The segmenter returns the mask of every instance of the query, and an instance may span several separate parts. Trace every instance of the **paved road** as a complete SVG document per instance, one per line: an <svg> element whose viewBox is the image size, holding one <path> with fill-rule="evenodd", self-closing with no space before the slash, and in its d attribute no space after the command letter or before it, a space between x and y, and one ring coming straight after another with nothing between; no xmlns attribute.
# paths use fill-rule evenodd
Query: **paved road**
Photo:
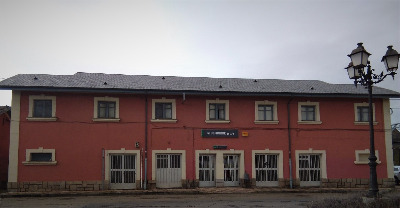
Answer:
<svg viewBox="0 0 400 208"><path fill-rule="evenodd" d="M0 208L19 207L33 207L48 208L52 207L69 208L117 208L140 207L227 207L233 208L238 207L306 207L306 203L328 197L343 197L347 194L317 193L254 193L250 194L213 194L191 195L151 195L97 196L51 197L28 197L6 198L0 198Z"/></svg>

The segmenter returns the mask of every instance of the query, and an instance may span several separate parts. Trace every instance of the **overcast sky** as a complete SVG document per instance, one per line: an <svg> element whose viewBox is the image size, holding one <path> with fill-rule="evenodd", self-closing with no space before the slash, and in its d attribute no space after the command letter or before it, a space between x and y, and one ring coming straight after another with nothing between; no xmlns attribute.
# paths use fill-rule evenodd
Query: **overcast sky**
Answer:
<svg viewBox="0 0 400 208"><path fill-rule="evenodd" d="M389 44L400 53L400 0L253 0L248 1L222 0L143 1L123 0L47 0L0 0L0 79L8 78L17 74L72 74L79 72L111 73L135 75L196 76L232 78L256 78L297 80L302 79L320 80L332 83L351 83L344 68L351 60L346 56L356 47L358 42L363 42L367 51L371 53L370 59L372 67L381 72L385 66L380 62ZM394 81L388 78L378 86L400 91L400 76ZM11 105L11 92L0 90L0 105ZM400 103L392 102L395 114L400 111ZM400 121L400 117L392 119Z"/></svg>

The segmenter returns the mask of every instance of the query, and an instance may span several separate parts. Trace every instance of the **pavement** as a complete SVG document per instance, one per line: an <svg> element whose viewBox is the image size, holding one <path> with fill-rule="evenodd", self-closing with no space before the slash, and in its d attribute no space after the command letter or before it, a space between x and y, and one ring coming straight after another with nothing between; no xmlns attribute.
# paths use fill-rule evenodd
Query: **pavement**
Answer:
<svg viewBox="0 0 400 208"><path fill-rule="evenodd" d="M179 195L210 194L239 194L262 193L346 193L367 192L369 189L361 188L297 188L293 189L281 188L252 188L230 187L224 187L218 188L213 187L209 188L180 189L164 189L142 190L115 190L93 191L62 191L40 192L8 192L0 193L0 198L23 197L49 197L72 196L96 196L119 195L158 195L156 194L165 195ZM400 191L400 186L396 186L395 188L381 188L380 191L381 194L393 191Z"/></svg>

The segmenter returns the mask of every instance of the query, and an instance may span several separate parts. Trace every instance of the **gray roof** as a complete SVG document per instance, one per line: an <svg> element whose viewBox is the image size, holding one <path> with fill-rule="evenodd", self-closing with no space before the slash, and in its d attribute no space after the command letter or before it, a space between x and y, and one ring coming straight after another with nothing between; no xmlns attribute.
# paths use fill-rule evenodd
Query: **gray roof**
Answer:
<svg viewBox="0 0 400 208"><path fill-rule="evenodd" d="M260 79L218 78L196 77L154 76L140 75L105 74L99 73L85 73L79 72L73 75L22 74L11 77L0 82L0 89L24 90L47 91L74 91L97 92L130 93L149 93L172 94L176 93L201 94L251 95L302 96L324 96L347 97L366 97L368 93L364 86L360 86L356 87L352 84L330 84L322 81L314 80L294 80ZM375 97L400 97L399 93L394 91L374 86L373 90Z"/></svg>

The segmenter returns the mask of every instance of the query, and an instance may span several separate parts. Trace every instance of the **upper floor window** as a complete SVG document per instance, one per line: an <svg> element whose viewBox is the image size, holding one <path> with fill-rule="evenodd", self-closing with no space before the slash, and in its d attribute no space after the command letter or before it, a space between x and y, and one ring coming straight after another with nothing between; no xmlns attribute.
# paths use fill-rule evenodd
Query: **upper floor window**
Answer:
<svg viewBox="0 0 400 208"><path fill-rule="evenodd" d="M264 101L256 101L255 104L255 123L258 124L278 124L277 107L277 102L273 102L266 100Z"/></svg>
<svg viewBox="0 0 400 208"><path fill-rule="evenodd" d="M119 98L111 97L105 96L107 97L95 97L94 100L94 116L93 121L108 122L119 122Z"/></svg>
<svg viewBox="0 0 400 208"><path fill-rule="evenodd" d="M172 103L156 103L155 106L155 118L158 119L172 119Z"/></svg>
<svg viewBox="0 0 400 208"><path fill-rule="evenodd" d="M206 123L229 123L229 100L219 100L218 98L215 100L206 100Z"/></svg>
<svg viewBox="0 0 400 208"><path fill-rule="evenodd" d="M209 119L212 120L225 120L225 104L224 104L213 103L209 104Z"/></svg>
<svg viewBox="0 0 400 208"><path fill-rule="evenodd" d="M315 106L306 105L302 105L304 106L301 106L301 121L315 121Z"/></svg>
<svg viewBox="0 0 400 208"><path fill-rule="evenodd" d="M29 96L29 109L28 116L27 120L34 121L55 121L57 120L56 115L56 97L54 96L36 95L33 95Z"/></svg>
<svg viewBox="0 0 400 208"><path fill-rule="evenodd" d="M298 123L301 124L321 124L320 117L319 102L312 102L308 101L306 102L299 102L298 105Z"/></svg>
<svg viewBox="0 0 400 208"><path fill-rule="evenodd" d="M34 100L34 108L33 117L45 118L49 118L52 117L52 100Z"/></svg>
<svg viewBox="0 0 400 208"><path fill-rule="evenodd" d="M116 104L116 102L106 101L99 101L98 104L98 118L115 118Z"/></svg>
<svg viewBox="0 0 400 208"><path fill-rule="evenodd" d="M355 103L354 106L354 110L355 118L354 123L358 125L368 125L369 117L369 104L365 102L363 103ZM375 104L372 105L373 111L372 109L374 125L375 123L376 125L375 116Z"/></svg>
<svg viewBox="0 0 400 208"><path fill-rule="evenodd" d="M357 109L358 120L356 121L363 122L367 122L369 121L368 117L369 113L369 108L364 106L358 106Z"/></svg>
<svg viewBox="0 0 400 208"><path fill-rule="evenodd" d="M175 99L167 99L164 97L160 98L162 99L152 99L152 122L166 122L173 123L177 122L176 117L176 103Z"/></svg>

